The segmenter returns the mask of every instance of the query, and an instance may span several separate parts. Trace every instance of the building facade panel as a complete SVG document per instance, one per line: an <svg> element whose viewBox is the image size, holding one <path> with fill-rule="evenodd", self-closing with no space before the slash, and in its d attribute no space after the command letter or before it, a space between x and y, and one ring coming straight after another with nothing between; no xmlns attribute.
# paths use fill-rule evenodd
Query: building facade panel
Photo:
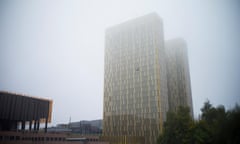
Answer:
<svg viewBox="0 0 240 144"><path fill-rule="evenodd" d="M166 76L163 32L162 20L155 14L151 14L116 26L108 29L106 32L105 51L105 62L104 85L104 108L103 135L110 136L117 136L121 137L125 135L130 136L145 136L145 143L155 143L160 131L168 109Z"/></svg>
<svg viewBox="0 0 240 144"><path fill-rule="evenodd" d="M117 25L106 30L105 41L105 51L104 84L104 104L103 137L109 139L110 143L122 143L126 142L126 136L129 142L132 137L143 137L142 141L146 144L154 144L162 130L163 124L166 119L166 114L168 110L175 111L180 106L189 106L193 116L191 89L186 45L184 41L180 39L171 40L166 42L164 40L162 20L155 14L150 14L145 16Z"/></svg>
<svg viewBox="0 0 240 144"><path fill-rule="evenodd" d="M12 93L1 91L0 94L0 130L16 130L17 128L18 123L21 123L23 131L25 128L26 122L30 123L30 124L34 123L35 130L37 126L39 130L39 123L44 122L47 124L47 122L51 122L52 104L52 100L49 100L40 98L36 98L19 94Z"/></svg>
<svg viewBox="0 0 240 144"><path fill-rule="evenodd" d="M190 109L191 114L193 117L192 95L191 92L191 86L189 68L187 51L187 47L186 43L183 39L179 38L175 39L169 40L166 43L165 48L166 52L167 72L168 89L169 109L172 111L176 111L176 109L180 106L188 106Z"/></svg>

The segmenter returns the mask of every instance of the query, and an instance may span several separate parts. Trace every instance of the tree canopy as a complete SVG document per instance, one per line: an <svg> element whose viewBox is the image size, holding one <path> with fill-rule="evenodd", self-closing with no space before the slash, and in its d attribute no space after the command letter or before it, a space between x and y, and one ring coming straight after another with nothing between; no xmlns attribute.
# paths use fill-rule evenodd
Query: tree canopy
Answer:
<svg viewBox="0 0 240 144"><path fill-rule="evenodd" d="M224 106L221 105L217 107L213 107L211 103L208 101L206 101L201 109L202 113L199 120L194 121L190 115L189 107L184 107L180 106L175 112L171 112L171 111L167 113L167 119L164 124L164 128L162 133L157 140L158 144L190 144L188 143L195 144L240 144L240 108L237 104L234 108L227 111L225 110Z"/></svg>

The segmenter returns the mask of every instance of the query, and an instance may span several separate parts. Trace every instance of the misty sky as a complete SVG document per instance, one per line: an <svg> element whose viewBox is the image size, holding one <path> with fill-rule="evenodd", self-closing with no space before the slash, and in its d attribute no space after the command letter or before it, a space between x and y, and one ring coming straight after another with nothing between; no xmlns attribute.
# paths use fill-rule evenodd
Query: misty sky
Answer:
<svg viewBox="0 0 240 144"><path fill-rule="evenodd" d="M0 90L26 94L28 95L49 98L54 100L52 125L69 122L70 115L72 121L98 119L102 118L103 108L103 87L104 65L104 33L106 28L133 18L153 12L155 12L163 19L165 40L181 37L187 40L192 88L192 94L195 118L200 113L200 109L207 98L215 106L222 104L227 108L233 107L237 102L240 103L240 9L240 2L236 0L117 0L21 0L0 0Z"/></svg>

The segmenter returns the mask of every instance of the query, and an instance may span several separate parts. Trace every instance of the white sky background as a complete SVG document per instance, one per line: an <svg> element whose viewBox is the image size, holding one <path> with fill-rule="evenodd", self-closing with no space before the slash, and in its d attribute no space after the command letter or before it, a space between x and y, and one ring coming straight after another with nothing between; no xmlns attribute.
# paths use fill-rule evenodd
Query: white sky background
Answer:
<svg viewBox="0 0 240 144"><path fill-rule="evenodd" d="M164 34L166 40L178 37L182 37L187 41L189 58L194 110L195 118L200 112L200 108L207 99L216 106L223 103L227 109L234 106L236 102L240 103L240 32L240 2L237 0L191 0L149 0L75 0L34 0L36 1L26 0L20 1L2 0L0 3L0 90L26 94L29 95L50 98L54 100L53 111L53 125L60 123L68 123L70 115L72 121L98 119L102 118L103 108L103 87L104 65L104 32L107 27L123 22L127 20L153 12L156 12L163 19L164 27Z"/></svg>

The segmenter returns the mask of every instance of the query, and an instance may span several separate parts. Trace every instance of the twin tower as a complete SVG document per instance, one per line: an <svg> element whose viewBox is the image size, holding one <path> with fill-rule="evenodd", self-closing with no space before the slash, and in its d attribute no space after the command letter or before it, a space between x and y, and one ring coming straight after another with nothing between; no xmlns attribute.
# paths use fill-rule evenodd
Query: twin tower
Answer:
<svg viewBox="0 0 240 144"><path fill-rule="evenodd" d="M180 39L165 41L164 38L163 26L161 18L157 14L153 13L126 22L107 29L105 37L105 51L104 84L104 97L103 130L103 139L107 140L111 143L129 143L133 144L135 143L152 144L156 143L157 138L162 130L164 121L166 120L166 114L169 110L174 111L180 106L188 106L192 115L193 115L191 88L186 44L184 40Z"/></svg>

